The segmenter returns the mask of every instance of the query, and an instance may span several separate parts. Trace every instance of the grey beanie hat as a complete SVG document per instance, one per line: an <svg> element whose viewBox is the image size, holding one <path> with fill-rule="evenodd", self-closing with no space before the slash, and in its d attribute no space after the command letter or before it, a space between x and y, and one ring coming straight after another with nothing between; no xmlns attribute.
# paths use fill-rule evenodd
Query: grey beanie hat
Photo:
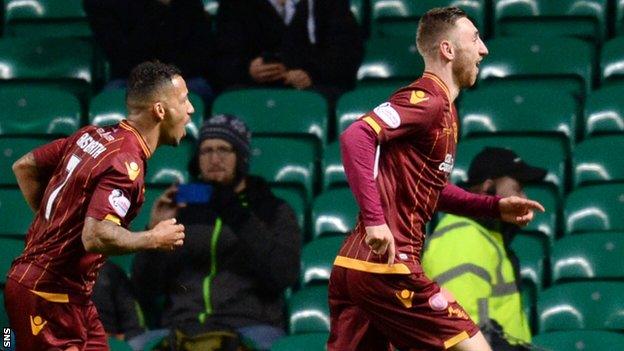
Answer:
<svg viewBox="0 0 624 351"><path fill-rule="evenodd" d="M219 114L205 120L200 130L199 137L199 144L208 139L222 139L233 145L237 155L237 177L238 181L247 175L249 168L249 159L250 151L251 133L244 121L235 116L227 114Z"/></svg>

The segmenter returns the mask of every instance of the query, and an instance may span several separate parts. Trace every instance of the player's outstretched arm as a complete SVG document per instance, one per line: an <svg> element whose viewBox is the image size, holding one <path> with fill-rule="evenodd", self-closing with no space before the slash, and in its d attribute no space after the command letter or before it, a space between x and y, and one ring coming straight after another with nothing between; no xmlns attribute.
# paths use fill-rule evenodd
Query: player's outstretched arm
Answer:
<svg viewBox="0 0 624 351"><path fill-rule="evenodd" d="M30 152L13 163L12 169L17 179L18 185L26 201L34 212L38 211L45 189L45 185L42 181L41 176L32 152Z"/></svg>
<svg viewBox="0 0 624 351"><path fill-rule="evenodd" d="M183 245L184 237L185 237L183 224L176 224L175 218L165 220L160 222L153 228L149 230L141 232L132 232L108 220L98 220L91 217L86 217L81 238L86 251L108 255L120 255L147 249L172 250Z"/></svg>

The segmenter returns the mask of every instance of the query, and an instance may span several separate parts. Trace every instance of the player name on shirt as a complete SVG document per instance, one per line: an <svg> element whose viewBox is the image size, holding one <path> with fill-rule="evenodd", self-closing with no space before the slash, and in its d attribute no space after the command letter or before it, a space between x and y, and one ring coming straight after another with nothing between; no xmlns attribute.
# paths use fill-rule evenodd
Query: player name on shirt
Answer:
<svg viewBox="0 0 624 351"><path fill-rule="evenodd" d="M84 133L76 142L77 146L95 159L102 153L106 151L106 147L101 144L93 139L88 133Z"/></svg>

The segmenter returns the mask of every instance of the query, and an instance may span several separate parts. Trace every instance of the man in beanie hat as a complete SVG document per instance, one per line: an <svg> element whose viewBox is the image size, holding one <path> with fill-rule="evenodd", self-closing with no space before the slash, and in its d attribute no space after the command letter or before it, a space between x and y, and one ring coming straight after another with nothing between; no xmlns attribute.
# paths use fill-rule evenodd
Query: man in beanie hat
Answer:
<svg viewBox="0 0 624 351"><path fill-rule="evenodd" d="M139 291L139 299L145 304L164 295L166 303L161 320L161 326L172 330L174 335L192 338L217 330L233 331L252 343L253 350L269 350L273 341L285 334L284 305L284 290L295 283L299 274L301 235L294 212L288 204L273 195L267 183L261 178L248 175L251 133L243 121L232 115L217 115L205 121L201 129L197 151L190 165L190 173L200 182L192 186L209 185L209 198L197 203L176 203L176 194L181 186L173 185L156 200L151 213L150 226L161 218L175 217L188 229L185 244L176 254L150 252L136 256L133 269L133 279Z"/></svg>
<svg viewBox="0 0 624 351"><path fill-rule="evenodd" d="M517 260L510 248L511 242L519 227L513 224L498 220L484 219L475 220L454 215L448 214L443 216L433 233L428 237L423 254L422 266L426 274L443 287L449 290L474 321L478 324L494 350L524 350L523 344L530 343L531 339L528 320L523 311L521 298L518 287L520 281ZM468 173L467 188L473 193L494 195L502 197L515 196L526 198L523 187L526 183L542 181L546 174L546 170L528 165L519 156L509 149L486 147L472 160Z"/></svg>

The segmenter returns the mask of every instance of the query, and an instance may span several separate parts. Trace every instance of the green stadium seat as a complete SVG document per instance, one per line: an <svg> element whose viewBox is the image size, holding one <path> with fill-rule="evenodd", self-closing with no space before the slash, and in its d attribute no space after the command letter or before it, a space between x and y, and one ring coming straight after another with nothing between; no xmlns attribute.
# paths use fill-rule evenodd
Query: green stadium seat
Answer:
<svg viewBox="0 0 624 351"><path fill-rule="evenodd" d="M324 155L323 165L322 186L323 191L336 187L344 187L348 185L344 171L344 167L342 163L339 142L333 142L327 146Z"/></svg>
<svg viewBox="0 0 624 351"><path fill-rule="evenodd" d="M332 237L317 238L311 241L303 247L301 255L301 266L300 281L303 287L313 284L320 283L327 284L330 276L334 261L341 246L345 236L334 236Z"/></svg>
<svg viewBox="0 0 624 351"><path fill-rule="evenodd" d="M206 12L210 14L210 16L216 16L218 11L219 5L219 1L217 0L201 0L203 1L204 9Z"/></svg>
<svg viewBox="0 0 624 351"><path fill-rule="evenodd" d="M330 325L327 286L311 286L302 289L293 294L288 301L289 319L289 328L290 334L299 334L317 332L328 332Z"/></svg>
<svg viewBox="0 0 624 351"><path fill-rule="evenodd" d="M533 234L517 234L511 245L512 248L518 258L520 266L520 275L522 280L530 282L538 291L542 289L545 280L544 273L544 258L546 254L540 237Z"/></svg>
<svg viewBox="0 0 624 351"><path fill-rule="evenodd" d="M505 79L511 81L513 86L515 80L532 83L535 87L543 82L550 82L553 90L573 91L579 97L584 97L591 89L593 74L594 50L592 44L578 39L571 38L539 37L529 37L499 38L488 41L487 44L490 54L480 65L479 80L486 85L491 80ZM561 57L567 57L563 61Z"/></svg>
<svg viewBox="0 0 624 351"><path fill-rule="evenodd" d="M462 97L459 112L462 136L469 136L477 134L510 133L558 135L572 142L576 137L576 126L580 110L578 103L572 96L565 92L550 89L546 87L524 85L519 87L484 87L466 92Z"/></svg>
<svg viewBox="0 0 624 351"><path fill-rule="evenodd" d="M25 243L24 242L24 237L20 237L0 235L0 247L2 247L2 255L0 255L0 286L6 282L6 276L11 266L13 260L20 255L23 251ZM1 322L0 326L2 326Z"/></svg>
<svg viewBox="0 0 624 351"><path fill-rule="evenodd" d="M514 151L524 160L531 165L547 169L547 174L544 183L551 184L557 188L559 193L563 194L566 187L566 164L568 157L567 149L561 142L559 138L547 136L513 136L507 135L503 136L497 135L496 136L478 137L462 139L458 145L455 163L450 179L455 183L462 183L467 181L469 165L475 155L481 151L487 146L508 148ZM531 144L531 148L526 146Z"/></svg>
<svg viewBox="0 0 624 351"><path fill-rule="evenodd" d="M587 1L569 0L561 0L555 1L545 0L519 1L493 0L494 14L494 27L496 37L505 36L573 36L595 41L601 41L606 37L607 29L606 21L607 15L607 0L591 0Z"/></svg>
<svg viewBox="0 0 624 351"><path fill-rule="evenodd" d="M281 338L274 343L271 348L271 351L326 351L326 344L329 337L329 333L306 333L308 334L289 335Z"/></svg>
<svg viewBox="0 0 624 351"><path fill-rule="evenodd" d="M395 35L410 36L414 39L419 19L429 10L435 7L456 6L464 10L468 15L476 26L483 33L485 29L485 17L486 1L482 0L467 0L462 1L454 0L420 0L416 1L410 0L371 0L372 21L371 28L373 36L391 36Z"/></svg>
<svg viewBox="0 0 624 351"><path fill-rule="evenodd" d="M621 331L624 327L624 301L622 297L624 293L624 282L606 282L593 281L589 282L578 282L554 285L540 293L537 302L538 329L539 333L562 330L604 330Z"/></svg>
<svg viewBox="0 0 624 351"><path fill-rule="evenodd" d="M564 237L554 244L551 257L551 270L554 283L571 280L602 279L600 280L615 279L624 280L624 262L622 258L624 254L624 231L620 232L606 232L586 233Z"/></svg>
<svg viewBox="0 0 624 351"><path fill-rule="evenodd" d="M302 193L293 188L285 187L280 186L280 184L274 184L270 187L275 196L287 202L295 212L297 220L305 239L306 235L307 223L308 223L306 201Z"/></svg>
<svg viewBox="0 0 624 351"><path fill-rule="evenodd" d="M622 210L624 202L624 183L617 183L615 184L610 184L587 186L576 189L569 194L565 202L564 213L565 227L564 232L566 235L592 231L624 231L624 216L622 216Z"/></svg>
<svg viewBox="0 0 624 351"><path fill-rule="evenodd" d="M329 190L322 193L315 198L312 208L312 231L313 239L326 235L337 234L348 234L355 226L359 210L354 198L349 188L338 188Z"/></svg>
<svg viewBox="0 0 624 351"><path fill-rule="evenodd" d="M35 86L24 89L26 87L4 87L0 85L0 134L41 134L68 135L76 131L80 126L80 103L76 97L69 93L45 87L39 87Z"/></svg>
<svg viewBox="0 0 624 351"><path fill-rule="evenodd" d="M38 36L49 36L61 37L76 36L87 37L91 36L91 31L84 11L80 0L34 0L30 1L16 0L4 0L5 18L5 35L12 36L27 36L31 37Z"/></svg>
<svg viewBox="0 0 624 351"><path fill-rule="evenodd" d="M127 113L125 101L125 89L112 89L101 92L90 101L89 112L89 124L101 126L114 124L127 117ZM191 116L191 120L186 127L187 135L197 140L199 136L199 130L202 126L205 111L204 104L200 97L193 93L189 93L189 98L195 109L195 113Z"/></svg>
<svg viewBox="0 0 624 351"><path fill-rule="evenodd" d="M19 188L15 187L10 187L8 188L0 188L0 223L4 223L0 227L0 235L26 235L29 228L34 217L34 213L26 202Z"/></svg>
<svg viewBox="0 0 624 351"><path fill-rule="evenodd" d="M603 350L620 350L624 349L624 335L616 332L600 331L574 330L576 331L566 331L552 332L535 335L532 339L532 344L551 351L580 351Z"/></svg>
<svg viewBox="0 0 624 351"><path fill-rule="evenodd" d="M396 88L400 87L405 81L412 81L418 78L422 73L424 69L424 63L417 51L415 44L414 35L407 36L380 38L372 38L367 41L365 45L365 55L357 73L358 85L361 85L363 81L368 81L391 80L396 82Z"/></svg>
<svg viewBox="0 0 624 351"><path fill-rule="evenodd" d="M618 182L624 182L624 158L615 155L624 155L624 134L621 135L605 136L590 138L577 145L573 151L572 166L574 187L595 183Z"/></svg>
<svg viewBox="0 0 624 351"><path fill-rule="evenodd" d="M306 203L309 203L313 195L317 176L316 162L314 146L304 139L290 138L280 138L257 136L252 137L250 168L252 173L263 177L271 184L278 184L287 185L295 188L305 195Z"/></svg>
<svg viewBox="0 0 624 351"><path fill-rule="evenodd" d="M385 86L368 86L360 87L346 93L339 98L336 108L336 125L335 129L338 135L342 132L354 121L383 102L387 101L393 92L399 88L398 86L383 85Z"/></svg>
<svg viewBox="0 0 624 351"><path fill-rule="evenodd" d="M615 33L613 33L617 36L624 34L624 2L619 1L615 1L615 13L614 18L613 18L615 22L614 25Z"/></svg>
<svg viewBox="0 0 624 351"><path fill-rule="evenodd" d="M122 340L117 340L114 336L110 336L108 339L108 344L110 348L110 351L132 351L132 349L129 344Z"/></svg>
<svg viewBox="0 0 624 351"><path fill-rule="evenodd" d="M539 185L528 185L523 188L525 193L528 198L540 202L545 208L546 212L535 212L535 217L527 226L523 228L523 231L534 234L539 233L543 235L544 242L543 243L547 253L559 232L559 220L561 217L561 202L557 192L550 187Z"/></svg>
<svg viewBox="0 0 624 351"><path fill-rule="evenodd" d="M195 152L196 146L195 142L187 138L183 140L177 147L169 146L162 146L157 149L153 155L147 162L147 171L145 181L148 184L164 184L168 185L174 183L186 183L191 180L188 171L188 166L191 159Z"/></svg>
<svg viewBox="0 0 624 351"><path fill-rule="evenodd" d="M606 42L601 49L600 62L600 75L601 83L603 84L611 81L624 79L624 37L616 37Z"/></svg>
<svg viewBox="0 0 624 351"><path fill-rule="evenodd" d="M34 149L51 141L50 137L16 137L0 136L0 185L16 185L17 181L12 170L13 163L26 154Z"/></svg>
<svg viewBox="0 0 624 351"><path fill-rule="evenodd" d="M584 125L583 131L585 137L591 137L601 134L624 133L624 102L621 97L624 95L624 84L613 84L594 91L588 97L585 104Z"/></svg>

